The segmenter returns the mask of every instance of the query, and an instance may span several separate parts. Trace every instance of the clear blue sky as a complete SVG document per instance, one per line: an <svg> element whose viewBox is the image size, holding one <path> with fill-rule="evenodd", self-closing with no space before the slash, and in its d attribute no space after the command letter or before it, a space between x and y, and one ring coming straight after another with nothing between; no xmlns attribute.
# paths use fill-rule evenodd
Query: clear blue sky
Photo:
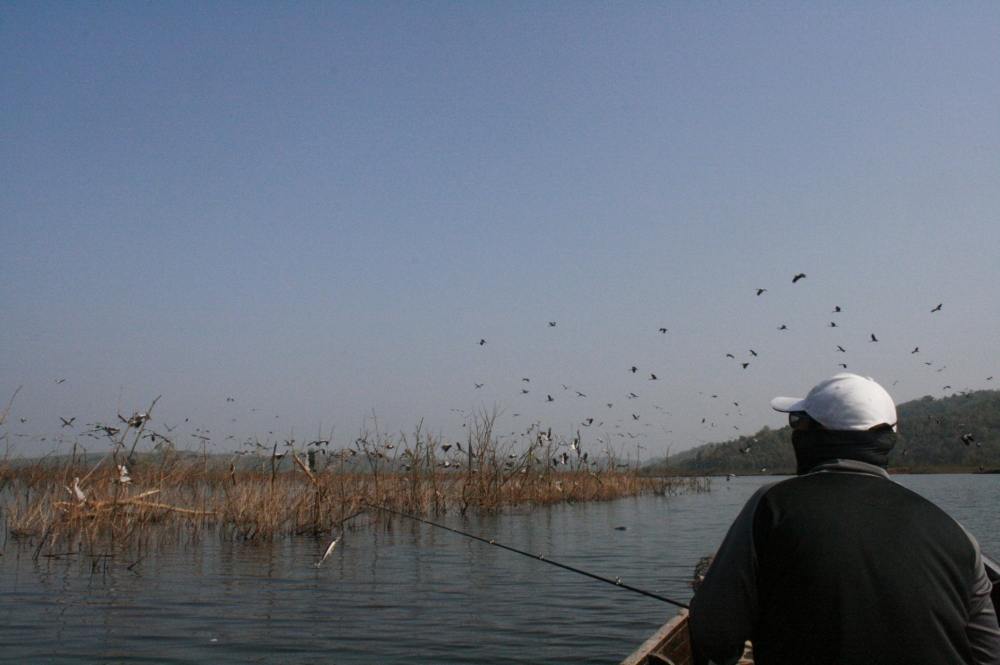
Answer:
<svg viewBox="0 0 1000 665"><path fill-rule="evenodd" d="M615 447L643 442L648 456L784 424L767 406L771 396L800 395L843 363L882 382L898 401L994 386L1000 375L1000 5L993 3L768 4L704 3L5 3L0 8L0 402L22 386L5 429L17 454L44 452L93 423L143 408L160 394L154 425L210 428L216 450L234 449L244 436L307 436L334 427L338 444L349 442L375 413L385 431L424 429L463 438L461 411L499 408L501 433L521 431L537 419L566 435L591 416L585 447L608 435ZM61 428L58 417L77 417L74 428Z"/></svg>

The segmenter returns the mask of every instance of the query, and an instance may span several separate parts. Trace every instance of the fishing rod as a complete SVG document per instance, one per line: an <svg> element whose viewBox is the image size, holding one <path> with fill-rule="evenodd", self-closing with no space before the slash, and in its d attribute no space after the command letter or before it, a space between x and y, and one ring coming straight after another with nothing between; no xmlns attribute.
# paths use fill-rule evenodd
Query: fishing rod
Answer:
<svg viewBox="0 0 1000 665"><path fill-rule="evenodd" d="M488 539L413 515L380 505L365 502L370 507L455 533L484 543L547 563L594 579L685 609L690 607L686 604L624 583L620 577L613 579L599 575L550 559L540 554L536 555L498 542L493 539Z"/></svg>

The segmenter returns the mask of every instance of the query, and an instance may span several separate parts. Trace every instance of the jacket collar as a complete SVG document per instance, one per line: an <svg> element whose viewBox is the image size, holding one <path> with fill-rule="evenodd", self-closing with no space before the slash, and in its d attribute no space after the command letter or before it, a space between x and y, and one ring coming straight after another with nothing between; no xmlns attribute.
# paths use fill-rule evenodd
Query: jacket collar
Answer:
<svg viewBox="0 0 1000 665"><path fill-rule="evenodd" d="M890 479L888 472L883 468L876 465L852 459L832 459L824 462L810 469L807 474L830 472L835 472L858 473Z"/></svg>

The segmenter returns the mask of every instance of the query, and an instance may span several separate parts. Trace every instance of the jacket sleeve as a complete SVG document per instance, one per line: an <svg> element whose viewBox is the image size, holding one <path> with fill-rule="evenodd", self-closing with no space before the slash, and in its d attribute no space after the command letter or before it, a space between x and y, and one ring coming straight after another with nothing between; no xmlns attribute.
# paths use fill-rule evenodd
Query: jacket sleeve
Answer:
<svg viewBox="0 0 1000 665"><path fill-rule="evenodd" d="M689 623L692 642L697 662L710 662L725 665L737 662L743 651L745 641L750 638L757 620L758 600L756 579L757 563L753 539L754 516L769 485L761 488L752 496L731 526L691 604Z"/></svg>
<svg viewBox="0 0 1000 665"><path fill-rule="evenodd" d="M976 575L971 594L970 613L966 631L973 653L975 665L1000 665L1000 628L995 608L991 598L992 584L988 578L977 542L970 533L969 537L976 549Z"/></svg>

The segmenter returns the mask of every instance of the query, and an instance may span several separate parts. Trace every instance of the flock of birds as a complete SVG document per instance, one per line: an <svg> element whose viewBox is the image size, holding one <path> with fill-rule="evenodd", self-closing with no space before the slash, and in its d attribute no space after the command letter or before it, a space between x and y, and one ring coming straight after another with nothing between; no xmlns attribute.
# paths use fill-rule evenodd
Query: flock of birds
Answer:
<svg viewBox="0 0 1000 665"><path fill-rule="evenodd" d="M556 466L583 459L588 464L596 464L594 457L583 458L581 431L590 428L599 433L602 454L619 459L634 452L637 462L645 448L644 444L654 437L661 441L669 439L672 432L666 425L666 417L671 415L663 405L639 396L646 392L640 384L633 384L621 395L605 395L600 399L590 397L592 391L561 383L562 393L594 410L575 423L576 435L565 443L570 449L561 451L549 461ZM77 416L59 416L57 442L67 442L65 435L98 439L114 439L123 427L141 430L140 436L158 446L176 446L174 430L181 424L163 424L161 428L143 427L149 418L148 413L138 412L128 417L119 415L116 423L89 423L82 429L77 427ZM233 433L225 437L222 445L238 445L233 454L282 459L290 451L301 450L307 454L312 466L317 455L326 455L333 435L301 441L292 436L280 437L271 429L263 442L258 437L248 437L238 444ZM543 404L553 404L561 394L544 388L536 391L532 376L521 376L515 399L540 394ZM542 418L535 418L522 429L499 435L501 441L536 441L540 432L546 431ZM744 416L739 400L721 398L718 392L699 392L707 400L718 400L709 404L725 404L721 414L730 420ZM209 429L204 427L186 428L177 434L188 436L202 446L219 443ZM745 371L761 356L757 349L749 348L745 357L741 358L731 351L720 351L721 355ZM657 371L643 370L638 363L623 368L626 373L648 383L661 381ZM454 446L456 455L440 462L445 468L460 467L465 453L460 442L441 446L445 454ZM360 439L336 452L340 459L353 460L359 453L370 454ZM706 431L716 428L719 408L708 408L698 424ZM467 427L482 410L451 408L462 417L462 428ZM827 327L841 329L836 316L844 311L840 305L833 305ZM791 278L793 286L808 278L806 273L797 272ZM848 350L843 343L834 345L836 354L847 357ZM480 391L488 385L485 380L472 381L473 391ZM932 315L942 312L945 303L939 302L928 309ZM768 288L758 287L752 291L758 299L768 293ZM880 344L876 332L868 332L868 344ZM666 325L655 328L655 334L664 336L671 332ZM394 455L389 447L374 451L378 455ZM649 406L653 408L662 417L646 417ZM788 323L779 323L777 330L784 333L790 330ZM485 349L489 344L486 337L479 337L478 346ZM558 321L548 320L546 328L557 329ZM920 346L912 346L909 355L920 355ZM236 396L226 396L226 404L236 405ZM128 470L122 470L122 481L128 483ZM840 361L836 367L847 370L847 362ZM522 414L514 409L510 416L517 419ZM933 370L942 373L947 366L941 365ZM740 432L740 424L732 424L733 431ZM930 368L935 364L929 360L921 363ZM944 384L942 391L952 390L952 385ZM61 385L67 380L61 377L54 382ZM27 423L29 419L21 417L19 423ZM14 436L31 436L15 432Z"/></svg>

